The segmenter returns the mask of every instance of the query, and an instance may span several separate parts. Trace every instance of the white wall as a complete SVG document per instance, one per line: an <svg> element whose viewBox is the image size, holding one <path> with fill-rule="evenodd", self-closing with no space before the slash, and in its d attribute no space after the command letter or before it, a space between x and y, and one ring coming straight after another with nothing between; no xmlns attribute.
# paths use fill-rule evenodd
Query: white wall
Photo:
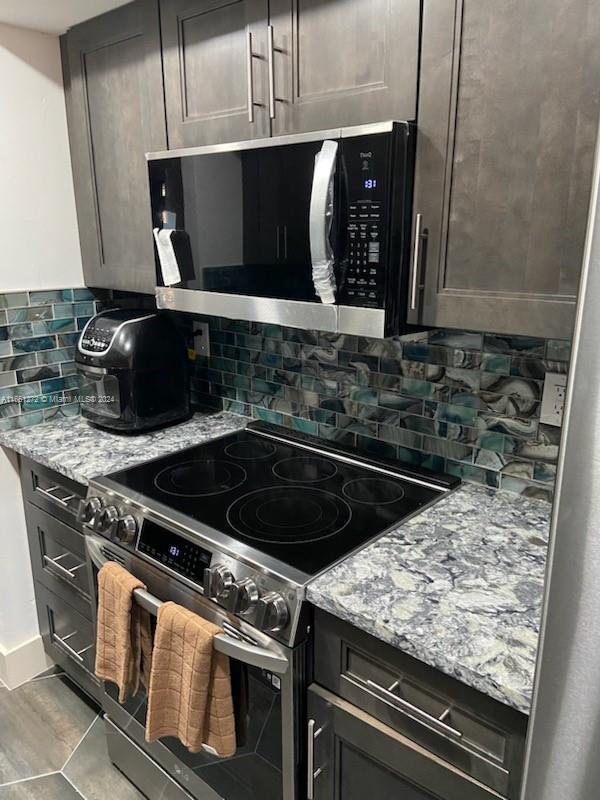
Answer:
<svg viewBox="0 0 600 800"><path fill-rule="evenodd" d="M2 241L0 252L0 293L11 291L78 287L83 285L83 280L72 181L58 37L0 24L0 161L1 167L0 214ZM16 460L13 454L0 449L0 677L12 686L44 668L45 662L38 630L22 500Z"/></svg>
<svg viewBox="0 0 600 800"><path fill-rule="evenodd" d="M0 196L0 218L3 230L0 263L0 292L28 289L48 289L83 286L83 279L73 189L58 37L0 24L0 158L2 177Z"/></svg>

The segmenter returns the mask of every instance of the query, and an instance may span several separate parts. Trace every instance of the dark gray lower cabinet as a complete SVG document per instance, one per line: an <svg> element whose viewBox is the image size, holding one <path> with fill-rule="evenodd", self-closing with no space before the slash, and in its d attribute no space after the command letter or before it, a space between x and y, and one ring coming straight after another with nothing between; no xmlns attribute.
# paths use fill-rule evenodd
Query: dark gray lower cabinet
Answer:
<svg viewBox="0 0 600 800"><path fill-rule="evenodd" d="M87 564L83 529L76 520L76 509L86 493L86 487L22 456L20 464L29 545L39 625L46 652L80 687L96 700L100 699L100 685L94 674L95 644L91 574Z"/></svg>
<svg viewBox="0 0 600 800"><path fill-rule="evenodd" d="M156 283L146 152L166 149L166 128L164 108L158 0L137 0L72 28L61 38L70 146L83 266L86 285L95 287L153 293Z"/></svg>
<svg viewBox="0 0 600 800"><path fill-rule="evenodd" d="M440 800L481 800L500 797L516 800L520 791L527 717L414 659L391 646L322 611L315 612L314 682L308 691L308 726L307 735L309 800L313 784L315 800L351 800L371 794L375 797L397 796L409 800L436 798Z"/></svg>

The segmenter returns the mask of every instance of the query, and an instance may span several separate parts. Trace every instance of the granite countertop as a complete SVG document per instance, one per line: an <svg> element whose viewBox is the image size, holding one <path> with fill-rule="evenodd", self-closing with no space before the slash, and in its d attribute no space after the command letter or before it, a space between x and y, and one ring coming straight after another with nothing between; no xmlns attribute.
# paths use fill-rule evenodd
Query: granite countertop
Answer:
<svg viewBox="0 0 600 800"><path fill-rule="evenodd" d="M114 434L92 426L81 416L52 420L37 426L0 433L0 444L32 459L82 484L87 484L91 478L110 473L244 428L249 420L245 417L226 412L212 413L196 414L186 422L148 433L135 435Z"/></svg>
<svg viewBox="0 0 600 800"><path fill-rule="evenodd" d="M526 714L530 711L541 611L551 504L473 486L464 485L419 515L326 572L309 584L308 599L317 606L470 686Z"/></svg>

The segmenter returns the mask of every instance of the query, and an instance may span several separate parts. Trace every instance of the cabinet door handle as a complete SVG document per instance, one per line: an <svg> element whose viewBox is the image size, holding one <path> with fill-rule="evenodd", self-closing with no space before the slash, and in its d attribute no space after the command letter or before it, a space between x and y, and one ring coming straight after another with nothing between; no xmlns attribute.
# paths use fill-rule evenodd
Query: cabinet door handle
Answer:
<svg viewBox="0 0 600 800"><path fill-rule="evenodd" d="M388 705L400 711L406 712L415 717L418 721L431 727L439 732L457 739L462 739L463 735L462 732L453 727L446 724L443 720L448 716L450 709L446 709L441 716L441 718L437 718L395 694L390 690L370 680L366 680L367 687L377 694ZM399 682L395 682L392 686L396 686Z"/></svg>
<svg viewBox="0 0 600 800"><path fill-rule="evenodd" d="M416 214L415 229L415 236L413 250L413 255L411 275L410 309L413 311L417 309L417 295L419 275L419 269L422 235L422 213Z"/></svg>
<svg viewBox="0 0 600 800"><path fill-rule="evenodd" d="M268 49L268 60L269 82L269 111L270 119L275 119L276 115L275 80L274 73L274 54L275 50L274 45L274 30L272 25L267 25Z"/></svg>
<svg viewBox="0 0 600 800"><path fill-rule="evenodd" d="M315 770L314 757L314 742L323 731L323 726L315 731L315 720L311 719L308 722L307 766L307 800L314 800L314 784L315 780L323 771L322 767Z"/></svg>
<svg viewBox="0 0 600 800"><path fill-rule="evenodd" d="M253 72L253 51L252 32L248 30L247 35L247 75L248 115L249 123L253 124L255 120L254 111L255 104L254 99Z"/></svg>

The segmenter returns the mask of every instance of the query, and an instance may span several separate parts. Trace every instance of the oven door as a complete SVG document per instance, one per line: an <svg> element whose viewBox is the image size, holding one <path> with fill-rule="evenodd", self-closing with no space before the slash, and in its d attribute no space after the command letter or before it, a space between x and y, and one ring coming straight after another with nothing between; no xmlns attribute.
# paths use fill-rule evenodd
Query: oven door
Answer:
<svg viewBox="0 0 600 800"><path fill-rule="evenodd" d="M303 136L293 143L262 146L205 147L148 160L154 229L169 229L176 270L163 270L160 247L157 243L157 298L159 307L245 319L336 330L335 292L321 292L321 264L335 251L337 231L333 202L339 180L337 166L338 140L317 133L312 141Z"/></svg>
<svg viewBox="0 0 600 800"><path fill-rule="evenodd" d="M220 637L219 648L230 657L238 745L236 753L232 758L220 758L204 751L192 754L176 738L164 738L154 743L145 742L146 692L144 686L123 705L119 704L117 687L108 682L104 683L102 707L114 724L192 797L204 800L254 800L259 797L271 800L295 800L299 797L297 785L301 755L298 751L300 724L298 702L304 659L304 648L289 649L236 619L175 579L162 572L144 559L97 536L87 535L86 542L94 589L97 590L97 570L108 560L115 560L144 582L149 591L136 598L154 617L161 602L172 600L223 627L226 635ZM135 782L135 774L129 776Z"/></svg>

